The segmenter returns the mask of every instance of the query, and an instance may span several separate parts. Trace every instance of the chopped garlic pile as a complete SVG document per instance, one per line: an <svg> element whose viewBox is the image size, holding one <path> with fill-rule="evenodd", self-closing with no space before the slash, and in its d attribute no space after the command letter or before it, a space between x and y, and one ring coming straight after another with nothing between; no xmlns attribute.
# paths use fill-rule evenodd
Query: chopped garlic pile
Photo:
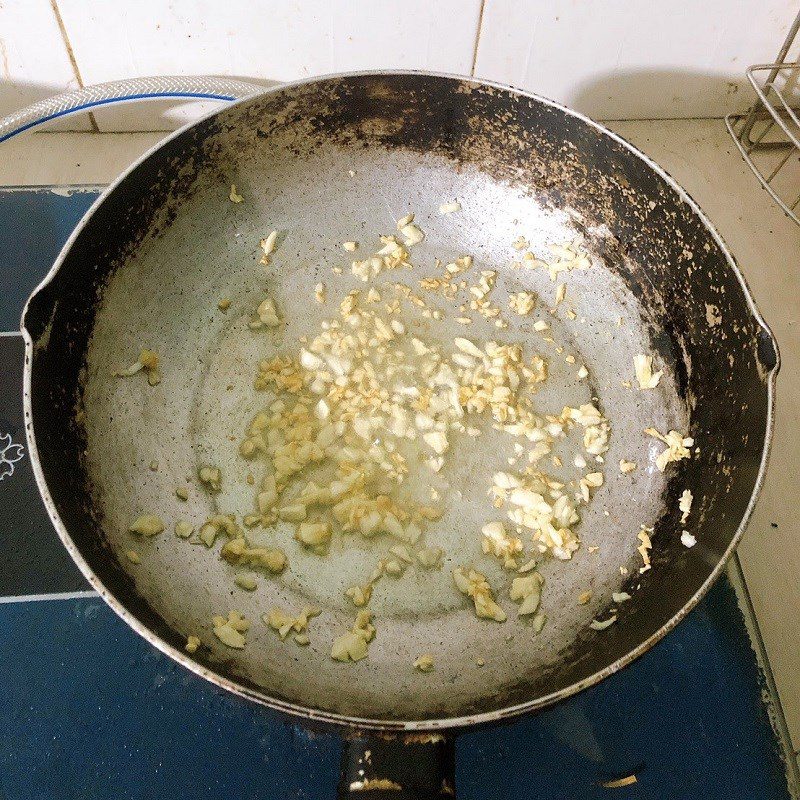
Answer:
<svg viewBox="0 0 800 800"><path fill-rule="evenodd" d="M574 500L563 492L564 484L542 473L534 471L527 475L517 475L502 472L495 474L491 492L508 507L507 514L509 520L520 528L530 531L538 550L543 553L548 551L561 560L569 560L579 546L579 540L570 527L580 520Z"/></svg>
<svg viewBox="0 0 800 800"><path fill-rule="evenodd" d="M367 606L381 577L401 577L408 567L436 568L445 554L437 546L417 546L429 523L441 517L442 508L427 506L398 491L417 464L437 473L443 470L456 437L479 437L486 425L511 436L518 458L526 461L515 474L498 473L489 489L496 508L503 508L508 522L488 522L483 529L482 550L515 570L528 542L540 553L568 561L580 545L573 528L580 520L578 509L604 481L602 472L588 472L575 481L575 489L543 472L536 464L575 428L581 431L585 452L600 461L608 448L610 425L592 403L550 415L537 413L531 399L539 384L548 379L547 364L539 354L526 355L520 344L455 337L450 351L409 331L409 315L435 320L439 313L402 283L351 291L339 303L338 314L324 321L316 335L303 336L295 353L287 352L260 362L255 387L272 395L265 408L254 417L240 446L240 455L267 465L255 502L255 511L244 522L270 527L282 521L295 526L295 540L313 552L324 556L333 537L354 532L368 538L384 535L395 541L368 580L343 590L355 607ZM470 297L460 308L499 322L500 309L489 300L498 276L495 270L482 270L473 286L458 277L472 268L472 257L463 255L444 267L444 276L421 279L421 288L452 299L464 288ZM367 284L388 271L411 268L411 249L425 237L409 213L397 222L397 235L380 236L380 247L367 258L351 262L351 273ZM473 599L478 616L502 621L506 618L481 572L454 572L457 588ZM589 257L574 243L555 248L551 274L589 267ZM534 309L535 294L519 291L508 299L511 309L522 316ZM337 652L357 661L363 648L351 630ZM538 603L530 592L522 598L526 614L535 613ZM531 574L519 586L533 585L539 573ZM356 242L344 242L344 250L355 251ZM535 330L547 330L547 323L536 322ZM265 309L278 319L274 304ZM556 299L565 297L563 283Z"/></svg>
<svg viewBox="0 0 800 800"><path fill-rule="evenodd" d="M602 473L591 472L582 478L575 499L569 497L565 485L533 467L572 427L581 426L586 453L597 456L607 451L610 426L595 406L565 407L560 415L542 416L532 411L531 394L547 377L547 365L538 354L526 360L520 344L478 343L463 337L454 338L452 353L411 334L400 317L405 293L389 302L373 286L368 293L352 290L340 303L338 316L324 321L316 337L307 337L295 355L276 356L260 363L255 387L276 397L253 418L239 452L246 458L264 459L270 466L255 501L262 526L270 526L278 520L297 524L295 539L321 555L336 532L357 532L368 538L384 533L413 547L422 535L427 521L438 519L442 510L398 501L397 490L419 459L434 473L443 469L454 436L480 436L479 418L527 444L527 467L520 475L501 478L508 486L491 487L497 501L507 502L507 516L520 533L527 529L539 551L567 560L578 547L578 539L569 527L579 521L576 504L589 501L590 490L603 484ZM522 540L490 525L484 531L484 551L502 559L511 569L524 547ZM367 603L372 587L358 586L346 590L355 605ZM382 572L396 576L405 570L401 559L385 561ZM420 552L420 564L435 566L441 555Z"/></svg>
<svg viewBox="0 0 800 800"><path fill-rule="evenodd" d="M380 236L380 241L383 246L365 260L353 261L351 265L351 273L365 282L375 277L385 270L394 270L400 268L411 268L410 257L408 248L424 240L424 234L421 230L413 221L415 215L409 214L397 222L397 229L404 237L405 241L401 243L395 235ZM351 252L355 249L355 242L348 242L344 244L345 249Z"/></svg>

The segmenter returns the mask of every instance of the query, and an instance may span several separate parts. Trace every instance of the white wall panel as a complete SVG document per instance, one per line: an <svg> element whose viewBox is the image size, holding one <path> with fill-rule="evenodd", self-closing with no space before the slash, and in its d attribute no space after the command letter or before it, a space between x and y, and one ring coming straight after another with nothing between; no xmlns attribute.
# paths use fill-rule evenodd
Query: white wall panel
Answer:
<svg viewBox="0 0 800 800"><path fill-rule="evenodd" d="M125 77L159 74L219 74L283 81L343 70L381 68L415 68L467 73L471 70L481 0L377 0L370 2L347 0L193 0L118 2L99 0L57 0L83 79L88 84ZM188 118L195 110L167 114L164 105L101 111L97 119L102 129L148 130L174 127L175 122Z"/></svg>
<svg viewBox="0 0 800 800"><path fill-rule="evenodd" d="M146 0L56 0L81 76L86 84L126 77L159 74L220 74L247 77L265 82L289 80L341 70L379 68L415 68L470 73L477 41L476 75L539 92L601 119L715 116L748 106L752 97L743 75L747 64L772 59L798 6L795 0L485 0L479 38L480 0ZM73 70L49 0L0 0L0 114L75 84ZM170 103L107 109L97 115L103 130L168 129L214 106L194 103L177 110Z"/></svg>
<svg viewBox="0 0 800 800"><path fill-rule="evenodd" d="M600 119L714 117L749 106L753 96L743 72L749 64L772 61L799 6L794 0L545 0L486 0L476 62L476 75L534 91Z"/></svg>

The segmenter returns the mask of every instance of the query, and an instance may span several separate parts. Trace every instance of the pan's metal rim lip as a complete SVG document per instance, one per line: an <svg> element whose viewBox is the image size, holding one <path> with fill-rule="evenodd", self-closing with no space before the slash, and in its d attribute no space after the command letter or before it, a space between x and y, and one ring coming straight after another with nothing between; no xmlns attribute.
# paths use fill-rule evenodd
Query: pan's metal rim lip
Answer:
<svg viewBox="0 0 800 800"><path fill-rule="evenodd" d="M764 481L774 432L776 380L780 365L780 353L775 338L760 312L744 277L723 238L693 198L674 178L648 156L618 134L586 116L540 95L505 84L451 73L410 70L365 70L324 75L281 84L213 111L173 132L147 150L101 193L72 232L47 274L32 292L22 311L21 331L25 344L25 361L23 375L23 399L26 436L34 475L48 514L63 544L88 581L106 603L135 631L162 652L199 676L237 695L304 721L390 733L455 730L483 724L496 723L545 708L594 685L633 662L656 644L691 612L720 576L734 552L750 520ZM231 107L250 101L255 97L328 80L372 76L415 76L439 78L494 88L543 103L581 121L624 147L654 170L691 208L715 240L740 284L754 318L771 341L777 360L767 373L767 417L764 444L754 487L747 507L727 549L702 585L674 616L635 648L603 669L582 680L534 700L474 715L416 720L398 720L365 718L321 710L281 700L253 690L206 667L155 634L108 591L77 549L56 509L41 468L32 417L31 389L34 343L24 323L32 300L56 276L72 245L97 208L128 175L166 143L180 136L187 130Z"/></svg>

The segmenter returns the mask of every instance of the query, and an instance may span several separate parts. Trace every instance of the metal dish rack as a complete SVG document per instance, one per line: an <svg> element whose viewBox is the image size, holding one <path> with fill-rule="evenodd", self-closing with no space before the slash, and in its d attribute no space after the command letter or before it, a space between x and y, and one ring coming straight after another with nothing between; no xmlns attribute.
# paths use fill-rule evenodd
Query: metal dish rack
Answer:
<svg viewBox="0 0 800 800"><path fill-rule="evenodd" d="M754 65L746 69L746 74L757 95L756 102L746 115L727 115L726 126L745 161L763 186L791 219L800 226L800 61L787 61L788 56L800 28L800 12L793 23L774 63Z"/></svg>

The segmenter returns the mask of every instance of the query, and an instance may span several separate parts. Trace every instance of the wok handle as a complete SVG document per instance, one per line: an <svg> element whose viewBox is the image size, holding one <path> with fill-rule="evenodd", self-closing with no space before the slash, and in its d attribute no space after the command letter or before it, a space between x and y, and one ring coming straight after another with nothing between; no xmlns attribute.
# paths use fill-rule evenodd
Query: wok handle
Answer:
<svg viewBox="0 0 800 800"><path fill-rule="evenodd" d="M339 800L429 800L455 797L455 750L453 737L442 733L428 734L422 733L395 737L361 736L345 740L342 757L341 774L338 796Z"/></svg>

